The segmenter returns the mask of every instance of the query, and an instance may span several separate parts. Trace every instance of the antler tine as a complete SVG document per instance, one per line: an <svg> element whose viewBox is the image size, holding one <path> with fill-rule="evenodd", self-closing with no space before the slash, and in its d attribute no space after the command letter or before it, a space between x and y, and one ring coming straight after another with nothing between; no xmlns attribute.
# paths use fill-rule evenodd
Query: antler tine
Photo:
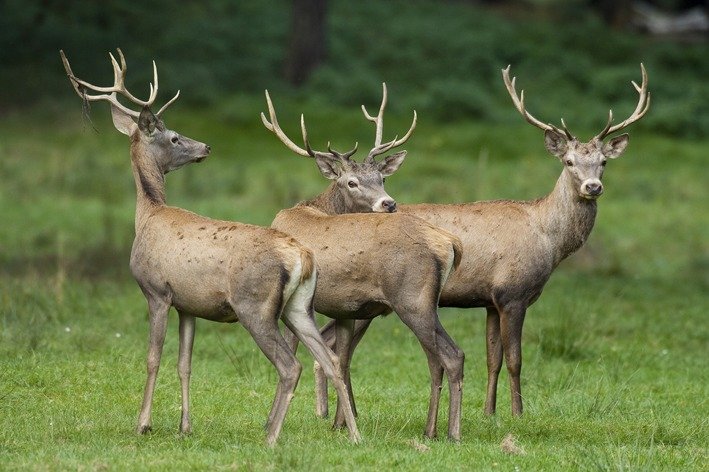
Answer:
<svg viewBox="0 0 709 472"><path fill-rule="evenodd" d="M86 101L98 101L103 100L108 101L114 106L118 108L128 115L138 118L140 113L126 107L119 102L116 95L116 83L120 80L121 72L112 54L110 54L114 67L114 87L98 87L80 79L74 75L67 58L62 50L60 50L60 55L66 71L72 85L79 97ZM96 95L90 95L86 93L86 89L93 90L99 92L111 92L110 94L104 93Z"/></svg>
<svg viewBox="0 0 709 472"><path fill-rule="evenodd" d="M148 100L141 100L132 95L125 86L125 79L127 68L126 61L121 49L117 47L117 51L120 59L120 65L112 53L108 52L111 61L114 73L114 84L109 87L100 87L80 79L75 76L63 51L60 52L65 68L75 90L82 99L89 101L106 100L124 112L134 117L138 117L140 113L130 109L121 104L118 100L118 92L133 103L141 107L148 107L153 105L157 96L159 86L157 69L155 61L152 61L153 69L153 82L149 83L149 87L150 91ZM179 90L176 95L161 108L157 114L158 116L168 108L179 96ZM93 91L102 93L95 95L90 95L85 93L85 88Z"/></svg>
<svg viewBox="0 0 709 472"><path fill-rule="evenodd" d="M601 140L606 136L608 135L611 128L613 118L613 114L612 109L611 110L610 108L607 122L604 128L599 135L597 135L595 139Z"/></svg>
<svg viewBox="0 0 709 472"><path fill-rule="evenodd" d="M358 148L358 142L356 142L354 148L349 151L342 153L332 149L330 141L327 144L327 151L330 156L334 156L341 160L346 161L351 161L351 156L355 154ZM322 155L327 154L318 151L314 151L314 154Z"/></svg>
<svg viewBox="0 0 709 472"><path fill-rule="evenodd" d="M315 157L316 151L312 149L309 142L307 134L307 130L305 124L304 118L304 114L301 114L300 120L302 136L305 147L308 155L307 157ZM330 148L330 144L328 141L327 147Z"/></svg>
<svg viewBox="0 0 709 472"><path fill-rule="evenodd" d="M372 162L375 157L403 144L409 139L415 128L417 123L417 114L415 110L413 120L411 126L405 135L399 140L397 134L391 142L382 143L383 129L383 118L384 112L387 102L387 93L386 83L381 84L383 89L382 100L378 115L374 118L368 113L364 104L361 107L366 119L375 123L376 127L374 148L373 146L364 162Z"/></svg>
<svg viewBox="0 0 709 472"><path fill-rule="evenodd" d="M180 94L180 90L178 90L175 96L171 99L164 105L160 108L160 109L156 114L156 116L160 117L163 112L174 102L177 100Z"/></svg>
<svg viewBox="0 0 709 472"><path fill-rule="evenodd" d="M397 137L394 138L393 143L394 143L392 147L397 147L405 143L409 139L417 125L417 113L415 109L413 112L413 118L412 123L409 129L405 135L401 139L397 140Z"/></svg>
<svg viewBox="0 0 709 472"><path fill-rule="evenodd" d="M529 123L545 131L552 130L560 134L566 135L570 139L574 139L566 127L566 125L562 123L564 130L562 130L555 126L550 124L546 124L537 119L526 110L524 103L524 90L522 90L518 96L515 86L516 82L516 77L513 77L510 81L509 72L512 65L508 65L506 69L502 69L503 80L510 96L516 108L525 119Z"/></svg>
<svg viewBox="0 0 709 472"><path fill-rule="evenodd" d="M68 60L65 55L63 50L60 50L60 54L65 70L75 91L79 97L84 98L79 86L78 79L74 75Z"/></svg>
<svg viewBox="0 0 709 472"><path fill-rule="evenodd" d="M112 53L109 53L113 64L116 78L114 86L116 91L123 95L133 103L142 107L152 106L157 96L158 90L158 76L156 64L154 60L152 61L153 71L153 82L149 84L150 93L148 99L144 101L137 98L130 93L125 86L125 78L127 70L127 65L121 49L117 48L121 61L121 66L119 67Z"/></svg>
<svg viewBox="0 0 709 472"><path fill-rule="evenodd" d="M346 152L342 154L341 155L342 158L348 161L350 160L351 156L353 156L356 152L358 149L358 142L356 142L352 150Z"/></svg>
<svg viewBox="0 0 709 472"><path fill-rule="evenodd" d="M383 131L383 115L387 102L387 89L386 84L384 81L382 84L382 99L378 114L376 117L372 117L366 110L365 105L361 105L362 110L367 120L374 122L376 126L375 139L375 147L379 146L381 143Z"/></svg>
<svg viewBox="0 0 709 472"><path fill-rule="evenodd" d="M287 137L280 127L277 120L275 109L272 103L268 90L266 90L265 95L270 118L270 123L263 112L261 114L261 118L264 125L267 129L275 134L287 148L299 155L306 157L314 157L316 151L313 151L310 147L307 138L307 134L304 121L304 116L301 114L301 126L304 142L307 150L300 147Z"/></svg>
<svg viewBox="0 0 709 472"><path fill-rule="evenodd" d="M609 121L604 129L595 139L601 140L610 134L618 131L637 121L643 117L649 109L650 101L650 94L648 91L648 77L643 63L640 64L641 69L642 83L640 87L633 81L630 82L639 94L638 104L632 114L624 121L615 125L611 126L612 112L609 115Z"/></svg>
<svg viewBox="0 0 709 472"><path fill-rule="evenodd" d="M575 139L568 129L563 118L561 118L561 122L563 129L564 133L565 133L568 140L571 140Z"/></svg>

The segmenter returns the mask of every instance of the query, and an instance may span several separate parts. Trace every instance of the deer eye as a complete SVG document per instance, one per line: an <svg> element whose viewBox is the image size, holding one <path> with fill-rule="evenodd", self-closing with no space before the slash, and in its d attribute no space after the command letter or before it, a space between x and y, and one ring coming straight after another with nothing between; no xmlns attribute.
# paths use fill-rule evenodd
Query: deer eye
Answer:
<svg viewBox="0 0 709 472"><path fill-rule="evenodd" d="M573 161L571 159L567 159L565 162L566 165L570 167L573 166Z"/></svg>
<svg viewBox="0 0 709 472"><path fill-rule="evenodd" d="M171 138L171 142L174 144L177 144L179 140L178 136L174 136Z"/></svg>
<svg viewBox="0 0 709 472"><path fill-rule="evenodd" d="M349 188L355 188L359 185L358 184L356 181L352 180L349 180L347 184Z"/></svg>

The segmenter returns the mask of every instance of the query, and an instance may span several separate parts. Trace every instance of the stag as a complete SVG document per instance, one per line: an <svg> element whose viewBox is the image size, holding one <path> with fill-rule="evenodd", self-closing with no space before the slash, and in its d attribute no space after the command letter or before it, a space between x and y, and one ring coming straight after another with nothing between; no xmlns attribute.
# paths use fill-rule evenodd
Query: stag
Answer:
<svg viewBox="0 0 709 472"><path fill-rule="evenodd" d="M523 91L517 94L514 79L509 77L510 66L502 70L503 80L516 108L529 123L543 130L547 150L561 161L564 167L551 194L533 201L498 200L458 204L427 204L401 205L400 212L417 216L460 237L464 250L460 268L449 277L440 297L439 306L467 308L482 307L487 309L486 332L487 364L488 376L485 414L495 414L497 384L504 356L509 375L512 415L521 415L523 408L520 381L522 362L521 340L523 324L527 308L539 298L546 283L559 263L582 246L593 228L597 210L597 199L603 192L602 176L608 159L618 158L626 148L629 138L627 133L603 140L642 118L650 106L646 69L641 63L642 84L631 83L639 94L638 104L630 117L614 126L612 110L603 131L584 144L571 134L562 118L562 128L546 124L532 116L525 108ZM357 321L354 331L352 349L359 342L371 320ZM335 341L332 322L320 331L330 346ZM328 401L321 388L317 393L317 402ZM326 381L316 367L316 377L321 384Z"/></svg>
<svg viewBox="0 0 709 472"><path fill-rule="evenodd" d="M329 144L326 152L313 150L309 144L303 115L300 122L305 147L298 146L281 130L268 91L266 97L270 120L262 113L262 123L294 153L315 160L323 176L334 181L323 193L292 208L279 211L271 226L289 234L314 252L319 269L319 277L314 298L315 310L334 319L335 351L340 360L341 374L351 396L351 381L349 372L352 335L355 320L367 320L394 312L415 334L424 350L432 376L439 368L446 371L450 392L448 437L455 441L460 439L462 388L464 355L446 332L438 319L437 306L441 289L452 270L460 261L460 242L458 238L413 216L395 213L396 203L383 189L383 178L396 171L406 155L405 151L396 152L377 161L377 157L406 142L415 128L416 114L408 132L401 138L382 143L382 114L386 100L386 86L377 125L376 143L362 163L351 159L358 146L348 152L342 153L332 150ZM426 437L435 437L437 433L438 398L431 398L425 432ZM343 425L339 400L334 426ZM441 378L432 387L432 396L441 394ZM317 414L325 416L322 406L318 405Z"/></svg>
<svg viewBox="0 0 709 472"><path fill-rule="evenodd" d="M275 398L267 422L267 444L273 445L278 437L302 368L277 327L279 317L309 350L342 395L343 412L352 441L358 441L359 437L345 385L339 374L338 359L324 344L314 323L312 305L317 276L313 253L291 237L277 230L235 222L214 220L166 204L164 175L191 162L200 162L210 154L210 147L166 128L161 116L167 107L177 99L179 92L155 114L150 111L158 92L157 69L153 61L153 79L148 100L138 100L124 86L126 62L119 48L120 63L110 54L114 75L114 86L99 87L75 77L62 50L61 57L70 80L77 94L85 101L109 101L115 128L130 137L131 164L137 192L135 235L130 258L130 269L147 300L150 326L146 384L136 432L143 434L151 430L151 406L166 330L169 309L174 306L179 316L179 349L178 370L182 393L181 433L191 432L189 410L189 386L196 317L218 322L241 322L262 351L275 367L279 377ZM117 93L142 109L139 113L119 102Z"/></svg>

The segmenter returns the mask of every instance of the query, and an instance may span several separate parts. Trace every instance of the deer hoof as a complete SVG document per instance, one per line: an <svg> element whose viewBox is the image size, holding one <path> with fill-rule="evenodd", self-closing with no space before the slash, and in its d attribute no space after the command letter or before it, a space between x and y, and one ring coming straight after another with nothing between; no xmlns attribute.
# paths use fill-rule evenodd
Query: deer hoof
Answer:
<svg viewBox="0 0 709 472"><path fill-rule="evenodd" d="M136 433L142 435L148 434L148 433L152 432L152 427L149 425L139 425L136 429Z"/></svg>

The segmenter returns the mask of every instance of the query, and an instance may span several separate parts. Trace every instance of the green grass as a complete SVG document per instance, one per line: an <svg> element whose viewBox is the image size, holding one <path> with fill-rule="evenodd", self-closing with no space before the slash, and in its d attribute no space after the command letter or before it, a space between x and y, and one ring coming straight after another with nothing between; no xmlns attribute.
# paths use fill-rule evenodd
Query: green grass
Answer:
<svg viewBox="0 0 709 472"><path fill-rule="evenodd" d="M137 437L133 432L144 385L147 320L145 302L127 269L133 226L134 192L126 138L113 130L105 106L95 106L93 118L98 134L82 123L78 101L0 117L0 270L0 468L7 470L178 470L386 469L396 467L418 470L706 470L709 463L709 376L707 372L709 265L706 165L707 141L678 140L633 129L627 154L609 164L596 227L587 245L557 269L540 300L529 311L523 338L525 416L511 418L506 373L501 374L497 416L489 419L482 414L485 387L484 314L481 310L441 310L443 324L466 354L462 443L422 439L429 387L425 357L413 335L393 316L375 321L354 359L353 373L363 444L356 446L313 414L311 358L301 347L303 374L276 449L265 448L263 427L276 384L276 373L241 326L198 322L192 381L193 435L179 437L179 382L176 374L177 322L172 317L154 404L152 435ZM213 145L213 155L203 163L168 175L168 202L206 215L267 225L279 209L316 194L327 185L312 161L291 154L257 122L262 98L234 97L212 110L189 110L178 106L167 115L167 126ZM536 198L551 190L561 165L544 151L542 135L527 125L437 124L423 119L409 145L409 157L399 172L387 180L387 189L400 202L430 201L449 202L493 198ZM305 111L313 144L320 147L330 139L337 149L372 141L372 131L357 110L304 105L287 97L275 97L284 129L295 136L299 111ZM393 134L408 127L408 111L388 114L386 131ZM525 455L506 454L499 444L511 432ZM442 408L439 432L446 434L446 408Z"/></svg>

